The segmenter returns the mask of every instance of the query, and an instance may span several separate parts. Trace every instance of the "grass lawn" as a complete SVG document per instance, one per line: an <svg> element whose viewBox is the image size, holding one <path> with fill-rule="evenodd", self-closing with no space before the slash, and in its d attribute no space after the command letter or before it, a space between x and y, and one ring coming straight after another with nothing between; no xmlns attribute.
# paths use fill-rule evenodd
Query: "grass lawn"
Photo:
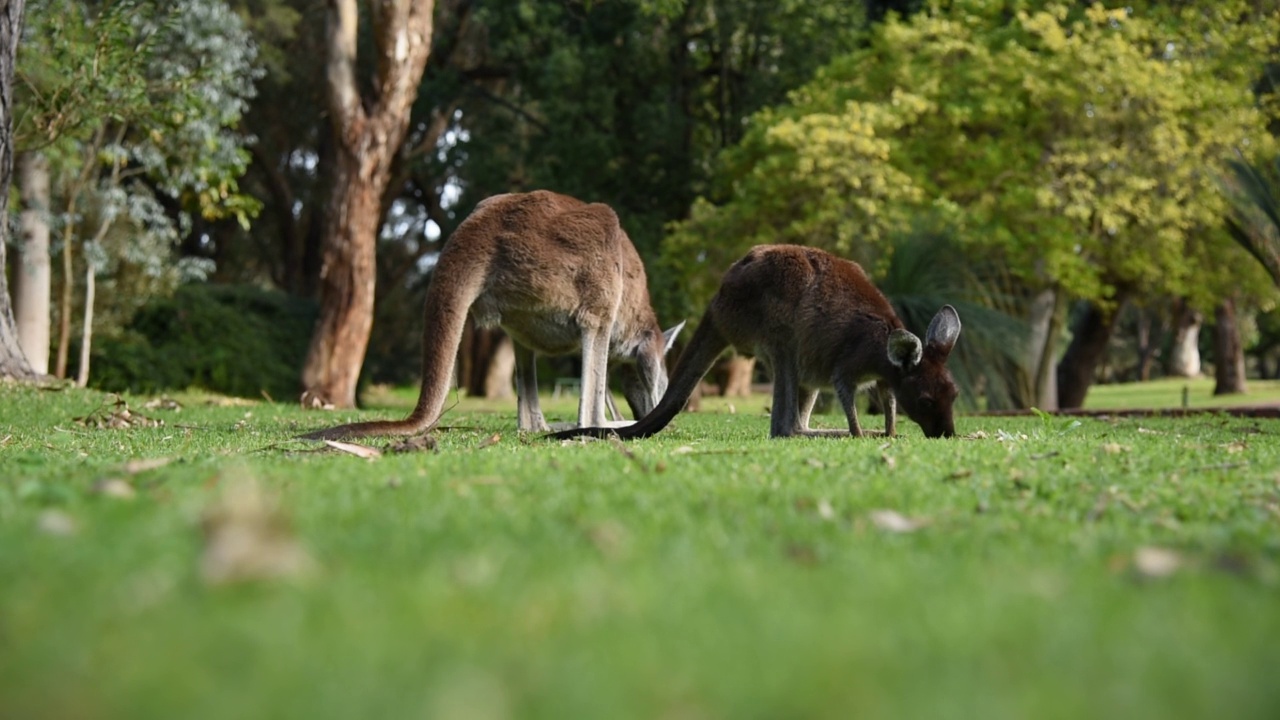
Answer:
<svg viewBox="0 0 1280 720"><path fill-rule="evenodd" d="M514 405L463 401L449 413L437 449L367 459L290 440L297 432L364 416L399 417L403 409L323 413L264 403L228 404L183 394L181 409L143 409L144 398L127 398L132 411L165 421L159 428L99 429L74 422L103 406L103 394L0 386L0 718L939 718L1276 718L1280 708L1280 423L1217 417L1127 420L960 417L960 440L926 440L908 420L899 439L768 441L764 398L746 400L729 412L686 414L658 437L624 446L606 442L555 444L515 433ZM548 415L570 418L571 402L558 402ZM224 582L238 573L263 579Z"/></svg>
<svg viewBox="0 0 1280 720"><path fill-rule="evenodd" d="M1214 379L1210 377L1194 379L1163 379L1138 383L1124 383L1092 386L1086 398L1085 405L1086 409L1167 408L1182 407L1184 387L1187 394L1187 407L1223 407L1241 405L1273 404L1280 403L1280 381L1251 379L1247 383L1247 394L1213 396Z"/></svg>

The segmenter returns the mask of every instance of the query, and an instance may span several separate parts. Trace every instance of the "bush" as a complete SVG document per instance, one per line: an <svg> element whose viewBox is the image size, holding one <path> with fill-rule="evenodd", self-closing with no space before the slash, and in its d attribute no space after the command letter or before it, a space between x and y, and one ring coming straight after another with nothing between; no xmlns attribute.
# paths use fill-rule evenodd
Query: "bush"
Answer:
<svg viewBox="0 0 1280 720"><path fill-rule="evenodd" d="M266 393L276 398L289 398L298 392L299 376L317 313L316 303L250 286L193 284L183 286L171 297L153 300L137 312L122 336L97 342L93 354L91 384L103 390L152 393L195 386L224 394L251 397Z"/></svg>

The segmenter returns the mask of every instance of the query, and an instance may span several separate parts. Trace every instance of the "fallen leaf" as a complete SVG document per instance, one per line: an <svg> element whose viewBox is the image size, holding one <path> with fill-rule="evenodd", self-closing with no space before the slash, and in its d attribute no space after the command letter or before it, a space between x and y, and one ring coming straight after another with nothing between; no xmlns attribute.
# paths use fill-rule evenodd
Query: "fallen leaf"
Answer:
<svg viewBox="0 0 1280 720"><path fill-rule="evenodd" d="M811 467L822 469L826 467L826 464L822 461L815 458L810 458L806 460L806 464Z"/></svg>
<svg viewBox="0 0 1280 720"><path fill-rule="evenodd" d="M405 439L393 441L387 446L386 450L391 453L396 454L431 451L432 452L438 452L438 442L434 435L428 434L424 434Z"/></svg>
<svg viewBox="0 0 1280 720"><path fill-rule="evenodd" d="M183 406L177 401L164 396L150 399L141 406L145 409L159 409L177 411L182 410Z"/></svg>
<svg viewBox="0 0 1280 720"><path fill-rule="evenodd" d="M1143 546L1134 551L1133 566L1140 575L1150 578L1162 578L1174 574L1183 564L1183 559L1178 553L1170 549L1153 546Z"/></svg>
<svg viewBox="0 0 1280 720"><path fill-rule="evenodd" d="M694 452L694 447L687 445L678 447L671 452L672 455L679 455L688 454Z"/></svg>
<svg viewBox="0 0 1280 720"><path fill-rule="evenodd" d="M130 483L122 479L116 478L109 478L97 482L93 487L92 491L96 494L117 499L133 499L136 495L136 491Z"/></svg>
<svg viewBox="0 0 1280 720"><path fill-rule="evenodd" d="M824 498L819 500L817 507L817 512L820 518L829 521L836 519L836 514L833 507L827 499Z"/></svg>
<svg viewBox="0 0 1280 720"><path fill-rule="evenodd" d="M375 448L367 446L339 441L327 440L323 440L324 444L342 452L350 454L366 459L373 459L382 455L381 451Z"/></svg>
<svg viewBox="0 0 1280 720"><path fill-rule="evenodd" d="M1106 443L1101 446L1101 449L1108 454L1119 454L1131 452L1131 447L1116 443Z"/></svg>
<svg viewBox="0 0 1280 720"><path fill-rule="evenodd" d="M978 440L983 439L987 439L988 435L985 431L979 430L964 436L965 439L973 439Z"/></svg>
<svg viewBox="0 0 1280 720"><path fill-rule="evenodd" d="M37 519L37 529L43 533L58 536L70 536L76 534L79 528L77 523L73 517L64 511L56 509L49 509L42 512Z"/></svg>
<svg viewBox="0 0 1280 720"><path fill-rule="evenodd" d="M127 461L121 470L127 475L134 475L162 467L172 462L173 458L152 458L150 459L138 459Z"/></svg>
<svg viewBox="0 0 1280 720"><path fill-rule="evenodd" d="M955 480L963 479L969 477L973 474L973 471L969 469L959 469L952 472L948 475L948 479Z"/></svg>
<svg viewBox="0 0 1280 720"><path fill-rule="evenodd" d="M881 459L888 469L892 470L896 468L896 459L891 456L886 454L882 454Z"/></svg>
<svg viewBox="0 0 1280 720"><path fill-rule="evenodd" d="M501 435L499 433L495 433L490 436L479 443L476 449L485 449L498 443L501 439Z"/></svg>
<svg viewBox="0 0 1280 720"><path fill-rule="evenodd" d="M927 525L928 519L909 518L893 510L874 510L869 515L870 519L875 526L883 530L896 533L906 533L913 532Z"/></svg>
<svg viewBox="0 0 1280 720"><path fill-rule="evenodd" d="M158 427L164 424L162 420L151 418L139 413L132 412L124 399L116 394L113 401L103 405L91 412L87 416L73 418L74 422L82 426L97 429L128 429L140 427Z"/></svg>
<svg viewBox="0 0 1280 720"><path fill-rule="evenodd" d="M1247 449L1247 443L1240 441L1234 441L1223 446L1227 452L1232 454L1242 452Z"/></svg>
<svg viewBox="0 0 1280 720"><path fill-rule="evenodd" d="M287 519L276 503L269 499L254 480L242 478L230 483L220 498L206 509L202 516L203 548L200 560L200 576L206 584L217 585L256 580L283 579L304 579L316 570L314 561L295 536Z"/></svg>

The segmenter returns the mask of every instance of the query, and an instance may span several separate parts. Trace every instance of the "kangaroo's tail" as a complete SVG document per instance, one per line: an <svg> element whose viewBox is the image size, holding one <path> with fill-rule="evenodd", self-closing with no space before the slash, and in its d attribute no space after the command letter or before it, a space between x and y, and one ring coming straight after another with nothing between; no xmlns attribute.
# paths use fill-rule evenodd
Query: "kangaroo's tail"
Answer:
<svg viewBox="0 0 1280 720"><path fill-rule="evenodd" d="M681 355L674 370L667 390L655 408L649 413L632 425L620 428L583 427L550 434L544 437L554 439L569 439L577 437L605 438L613 434L624 440L645 438L656 434L666 427L684 407L702 379L729 344L716 326L710 312L703 318L685 351Z"/></svg>
<svg viewBox="0 0 1280 720"><path fill-rule="evenodd" d="M447 250L440 257L424 303L424 324L420 394L415 408L407 418L397 421L369 421L346 424L299 435L301 439L324 440L384 435L389 436L418 434L429 429L437 422L449 393L457 350L460 345L468 312L481 291L484 271L468 258L449 258ZM450 242L461 240L456 233Z"/></svg>

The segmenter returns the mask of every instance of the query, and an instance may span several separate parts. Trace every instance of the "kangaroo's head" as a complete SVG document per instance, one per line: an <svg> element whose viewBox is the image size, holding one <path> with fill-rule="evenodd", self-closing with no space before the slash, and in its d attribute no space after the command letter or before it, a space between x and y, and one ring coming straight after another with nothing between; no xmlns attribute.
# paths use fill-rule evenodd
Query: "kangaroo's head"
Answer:
<svg viewBox="0 0 1280 720"><path fill-rule="evenodd" d="M648 332L634 350L635 372L623 374L622 381L624 395L636 419L640 419L652 411L665 393L668 385L668 376L664 359L686 322L682 322L675 326L659 333L656 328Z"/></svg>
<svg viewBox="0 0 1280 720"><path fill-rule="evenodd" d="M958 338L961 328L958 314L952 306L946 305L933 318L927 330L923 345L920 339L905 329L894 330L890 335L887 348L890 361L901 371L894 389L898 404L908 417L920 425L927 437L954 437L953 404L959 391L945 364Z"/></svg>

